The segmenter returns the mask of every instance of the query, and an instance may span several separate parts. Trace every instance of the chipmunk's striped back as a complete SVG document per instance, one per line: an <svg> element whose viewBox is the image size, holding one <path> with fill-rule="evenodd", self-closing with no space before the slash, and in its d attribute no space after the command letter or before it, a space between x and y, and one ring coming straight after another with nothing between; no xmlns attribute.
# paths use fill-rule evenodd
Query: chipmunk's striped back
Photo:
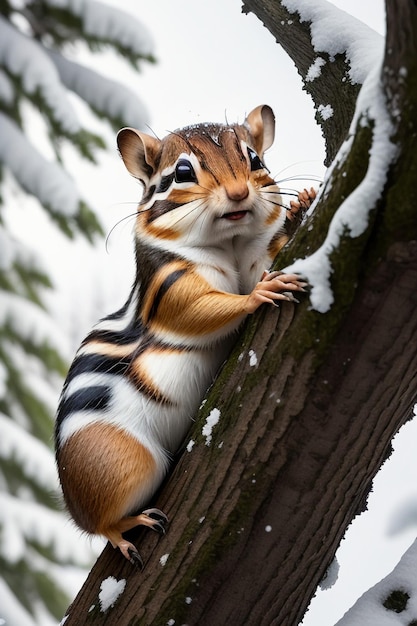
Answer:
<svg viewBox="0 0 417 626"><path fill-rule="evenodd" d="M297 278L263 274L288 237L286 230L287 211L283 208L278 189L262 161L264 151L274 140L274 118L270 107L262 106L254 110L241 125L202 124L177 131L160 140L131 129L123 129L118 136L119 148L127 169L144 184L144 193L138 211L135 229L137 271L135 283L125 306L96 325L81 346L70 369L62 394L56 421L57 463L65 499L75 521L88 532L103 534L130 559L138 558L134 546L121 537L124 530L141 523L161 530L165 516L156 510L137 516L129 516L148 500L163 478L170 457L178 448L185 436L204 393L229 349L232 335L246 315L252 312L263 302L290 298L279 291L303 289Z"/></svg>

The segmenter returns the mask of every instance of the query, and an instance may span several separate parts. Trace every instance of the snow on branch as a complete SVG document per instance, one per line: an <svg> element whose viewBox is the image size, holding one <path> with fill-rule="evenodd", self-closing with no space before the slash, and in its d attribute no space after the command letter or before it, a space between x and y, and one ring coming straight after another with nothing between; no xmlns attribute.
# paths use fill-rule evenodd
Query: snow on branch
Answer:
<svg viewBox="0 0 417 626"><path fill-rule="evenodd" d="M0 526L2 531L0 535L0 552L5 560L11 563L15 563L24 558L27 550L27 542L35 542L46 548L51 548L58 559L63 562L84 564L88 563L92 555L86 548L84 543L80 541L80 534L71 523L63 523L62 512L52 510L35 502L31 502L29 507L27 502L4 492L0 492Z"/></svg>
<svg viewBox="0 0 417 626"><path fill-rule="evenodd" d="M14 623L20 626L34 626L34 622L33 618L26 610L13 592L7 584L4 579L0 577L1 616L4 621L0 621L0 624Z"/></svg>
<svg viewBox="0 0 417 626"><path fill-rule="evenodd" d="M396 147L390 140L393 130L391 119L388 113L380 79L381 60L367 78L358 97L356 110L351 126L349 136L342 146L332 166L327 172L324 190L326 194L326 183L330 184L332 173L336 167L341 169L350 151L359 125L373 125L373 143L369 153L369 164L365 177L353 192L341 203L330 224L325 241L313 254L303 259L298 259L284 271L301 273L307 277L311 286L311 300L312 308L322 313L328 312L334 301L331 285L332 264L331 255L339 247L341 239L346 236L359 237L367 229L371 211L384 188L389 167L396 155Z"/></svg>
<svg viewBox="0 0 417 626"><path fill-rule="evenodd" d="M4 226L0 224L0 271L5 272L10 272L12 269L15 263L28 267L42 273L46 273L46 268L39 255L15 238Z"/></svg>
<svg viewBox="0 0 417 626"><path fill-rule="evenodd" d="M75 92L99 114L109 118L114 122L116 126L125 125L142 128L148 119L148 114L146 108L130 89L118 82L110 79L82 65L67 59L58 53L50 52L50 56L58 71L63 84L69 89Z"/></svg>
<svg viewBox="0 0 417 626"><path fill-rule="evenodd" d="M383 38L370 28L325 0L243 0L244 13L252 11L264 24L294 62L298 72L302 78L306 92L312 97L316 111L316 119L321 127L326 146L326 154L325 165L330 165L346 137L353 115L356 101L360 86L372 66L377 63L383 49Z"/></svg>
<svg viewBox="0 0 417 626"><path fill-rule="evenodd" d="M2 290L1 295L2 305L0 309L0 327L4 327L7 323L20 337L36 345L41 345L45 344L52 345L58 350L60 354L67 354L68 348L62 332L52 322L50 316L37 305L17 295Z"/></svg>
<svg viewBox="0 0 417 626"><path fill-rule="evenodd" d="M417 584L416 579L417 557L417 539L403 556L398 564L390 574L360 597L352 608L337 622L337 626L356 626L360 624L364 626L376 624L380 626L398 626L406 624L410 625L415 623L417 612Z"/></svg>
<svg viewBox="0 0 417 626"><path fill-rule="evenodd" d="M281 0L284 7L291 13L298 12L301 22L310 22L311 39L315 52L326 52L332 60L337 54L346 54L350 64L349 75L351 82L362 84L369 72L381 56L384 41L382 36L365 24L332 4L326 0L317 0L313 3L309 0Z"/></svg>
<svg viewBox="0 0 417 626"><path fill-rule="evenodd" d="M83 17L84 25L86 33L96 35L98 38L120 44L124 47L130 50L135 54L141 56L151 56L154 47L153 42L147 29L137 20L131 15L111 6L92 0L86 2Z"/></svg>
<svg viewBox="0 0 417 626"><path fill-rule="evenodd" d="M46 5L70 11L81 19L85 34L92 36L98 41L111 43L117 48L122 47L127 50L135 57L151 57L154 49L154 44L149 32L140 21L133 16L116 8L94 0L46 0Z"/></svg>
<svg viewBox="0 0 417 626"><path fill-rule="evenodd" d="M54 212L68 217L76 215L79 205L80 199L78 191L70 176L62 169L58 163L47 161L28 141L17 125L0 111L0 161L5 163L23 188L28 192L36 196L43 205L51 208Z"/></svg>
<svg viewBox="0 0 417 626"><path fill-rule="evenodd" d="M80 129L79 121L65 91L60 82L58 73L54 65L40 45L16 29L6 20L0 16L0 63L11 75L19 78L22 82L23 89L30 94L40 93L52 113L53 117L64 130L71 134L76 134Z"/></svg>
<svg viewBox="0 0 417 626"><path fill-rule="evenodd" d="M22 428L11 419L0 413L0 458L7 460L13 458L23 469L26 475L39 485L44 488L51 491L57 489L57 476L55 468L53 454L49 448L38 439Z"/></svg>
<svg viewBox="0 0 417 626"><path fill-rule="evenodd" d="M10 79L4 71L0 68L0 100L6 104L10 106L13 102L15 94L15 91L12 83Z"/></svg>

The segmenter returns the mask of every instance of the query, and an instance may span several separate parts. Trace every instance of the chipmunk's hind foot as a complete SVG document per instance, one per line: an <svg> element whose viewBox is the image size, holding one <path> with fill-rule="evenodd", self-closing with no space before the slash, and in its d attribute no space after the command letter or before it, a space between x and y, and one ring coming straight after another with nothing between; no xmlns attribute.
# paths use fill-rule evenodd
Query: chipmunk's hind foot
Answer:
<svg viewBox="0 0 417 626"><path fill-rule="evenodd" d="M142 571L144 567L143 559L135 546L129 542L123 540L123 541L118 544L118 546L123 555L133 566Z"/></svg>
<svg viewBox="0 0 417 626"><path fill-rule="evenodd" d="M163 512L155 508L145 510L138 515L126 517L102 534L108 539L114 548L119 548L124 557L137 568L143 569L143 561L136 547L130 542L122 537L122 533L132 529L140 525L146 526L163 536L165 533L165 527L168 522L168 518Z"/></svg>

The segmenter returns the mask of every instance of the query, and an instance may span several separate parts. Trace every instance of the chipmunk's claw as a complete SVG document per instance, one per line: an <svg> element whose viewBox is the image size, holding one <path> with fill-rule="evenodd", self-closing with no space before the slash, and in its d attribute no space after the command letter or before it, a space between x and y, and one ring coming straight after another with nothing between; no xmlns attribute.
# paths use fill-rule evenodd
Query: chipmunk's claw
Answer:
<svg viewBox="0 0 417 626"><path fill-rule="evenodd" d="M295 303L299 303L300 301L296 298L294 296L292 292L288 291L284 291L280 293L288 299L288 301Z"/></svg>
<svg viewBox="0 0 417 626"><path fill-rule="evenodd" d="M136 548L132 543L121 537L121 540L113 547L118 547L125 558L133 565L138 569L142 570L144 566L143 560L142 560L141 556Z"/></svg>
<svg viewBox="0 0 417 626"><path fill-rule="evenodd" d="M138 551L134 548L129 547L127 550L128 555L129 555L128 559L130 563L138 569L142 571L144 567L144 564L142 559Z"/></svg>
<svg viewBox="0 0 417 626"><path fill-rule="evenodd" d="M166 531L165 526L168 522L168 518L163 512L155 508L143 510L142 515L145 515L153 521L149 525L150 528L161 535L165 535Z"/></svg>
<svg viewBox="0 0 417 626"><path fill-rule="evenodd" d="M168 521L168 517L160 510L156 508L152 508L150 509L144 510L142 513L153 519L167 523Z"/></svg>
<svg viewBox="0 0 417 626"><path fill-rule="evenodd" d="M302 285L304 287L309 287L309 285L308 278L304 275L297 272L296 272L298 280Z"/></svg>
<svg viewBox="0 0 417 626"><path fill-rule="evenodd" d="M166 534L166 530L164 524L161 522L155 522L155 523L151 528L152 530L156 532L162 536Z"/></svg>

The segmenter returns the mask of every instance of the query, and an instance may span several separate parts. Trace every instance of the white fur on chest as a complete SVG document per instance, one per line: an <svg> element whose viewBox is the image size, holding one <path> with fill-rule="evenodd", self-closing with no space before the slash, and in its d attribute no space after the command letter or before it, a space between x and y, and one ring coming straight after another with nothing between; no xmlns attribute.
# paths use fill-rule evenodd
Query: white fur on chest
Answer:
<svg viewBox="0 0 417 626"><path fill-rule="evenodd" d="M249 294L261 278L263 271L270 267L272 260L268 255L267 249L269 241L267 234L254 239L237 237L226 245L216 248L212 247L190 248L181 250L185 258L195 263L196 271L211 285L217 290L235 294Z"/></svg>

